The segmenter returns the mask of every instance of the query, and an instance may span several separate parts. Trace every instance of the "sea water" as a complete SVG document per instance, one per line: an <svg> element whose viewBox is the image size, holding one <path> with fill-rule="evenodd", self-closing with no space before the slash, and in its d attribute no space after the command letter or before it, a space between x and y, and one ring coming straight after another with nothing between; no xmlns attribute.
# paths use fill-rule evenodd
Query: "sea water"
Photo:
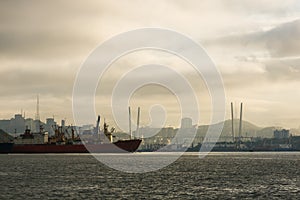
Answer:
<svg viewBox="0 0 300 200"><path fill-rule="evenodd" d="M89 154L74 154L0 155L0 199L254 199L300 199L300 153L292 152L245 153L212 153L200 160L197 153L186 154L170 165L157 171L145 173L126 173L112 169L100 162ZM139 153L139 156L152 156L156 154Z"/></svg>

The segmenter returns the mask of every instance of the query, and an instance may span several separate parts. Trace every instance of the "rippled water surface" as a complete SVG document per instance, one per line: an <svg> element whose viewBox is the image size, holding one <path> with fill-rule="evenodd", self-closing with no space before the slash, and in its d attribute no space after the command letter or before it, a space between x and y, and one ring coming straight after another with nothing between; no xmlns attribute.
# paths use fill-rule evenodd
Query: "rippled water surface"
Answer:
<svg viewBox="0 0 300 200"><path fill-rule="evenodd" d="M185 155L171 165L158 171L139 174L129 174L111 169L97 161L93 156L87 155L0 155L0 199L201 199L271 199L300 199L300 153L213 153L203 159L199 159L198 154L189 154ZM138 154L138 156L153 156L152 154Z"/></svg>

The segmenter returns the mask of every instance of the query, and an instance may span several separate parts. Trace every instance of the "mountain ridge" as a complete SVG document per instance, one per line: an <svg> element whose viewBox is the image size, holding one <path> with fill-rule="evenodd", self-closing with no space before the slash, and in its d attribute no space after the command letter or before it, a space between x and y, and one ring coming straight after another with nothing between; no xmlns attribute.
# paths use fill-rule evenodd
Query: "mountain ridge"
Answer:
<svg viewBox="0 0 300 200"><path fill-rule="evenodd" d="M242 122L242 127L241 136L244 137L262 137L269 138L273 137L273 131L279 128L274 126L266 127L260 127L248 121L244 120ZM232 138L232 123L230 119L228 120L223 121L225 122L221 122L214 124L210 126L218 126L222 123L224 123L223 129L220 137ZM201 125L198 128L197 135L201 137L205 136L207 130L210 125ZM235 137L238 137L239 133L239 123L240 123L239 119L234 119L234 127Z"/></svg>

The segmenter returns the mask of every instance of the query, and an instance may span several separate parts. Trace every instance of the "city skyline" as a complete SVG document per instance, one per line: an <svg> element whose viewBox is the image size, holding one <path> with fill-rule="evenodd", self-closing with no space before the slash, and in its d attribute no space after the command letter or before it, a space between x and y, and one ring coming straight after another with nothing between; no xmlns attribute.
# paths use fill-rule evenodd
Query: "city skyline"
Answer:
<svg viewBox="0 0 300 200"><path fill-rule="evenodd" d="M61 119L59 118L55 118L55 115L49 116L47 116L42 119L37 119L31 116L29 116L25 115L25 111L21 110L23 112L11 114L11 117L7 118L0 118L0 125L0 129L7 130L2 128L1 125L3 122L12 121L16 120L16 118L24 119L25 125L23 127L28 126L29 129L33 129L34 131L38 132L39 130L38 126L31 124L32 125L27 125L25 124L35 123L38 121L43 124L45 125L48 123L50 123L56 126L69 126L74 126L74 127L78 125L76 125L68 122L66 118ZM193 123L192 119L188 117L185 117L180 119L181 123L177 126L171 124L161 127L149 126L145 124L141 124L139 128L154 128L152 129L170 128L191 127L195 127L195 126L199 127L203 126L214 125L213 123L211 124L197 124ZM253 122L242 119L243 122L249 123L257 127L262 128L267 128L286 129L286 127L284 127L273 125L264 127L257 124L254 124ZM92 123L82 124L77 126L79 127L89 127L92 129L96 126L96 122L90 122ZM235 126L237 126L236 124L240 119L240 113L238 113L238 115L236 110L234 110L234 120ZM300 127L297 127L293 128L288 128L294 131L296 131L296 135L298 135L299 130L300 132ZM221 122L230 122L231 124L232 118L227 118L223 121L214 124L217 124ZM109 120L108 120L102 118L101 123L102 124L104 124L104 119L107 124ZM128 130L125 130L117 129L117 131L125 132L128 133ZM23 128L21 129L20 129L19 133L22 133L24 128ZM131 119L132 123L135 123L135 119ZM137 125L133 124L134 128L133 132L135 130L136 126ZM236 127L235 128L237 132L238 127ZM9 127L14 129L14 125L13 127ZM11 130L10 133L14 133ZM114 123L111 124L115 125Z"/></svg>
<svg viewBox="0 0 300 200"><path fill-rule="evenodd" d="M1 29L0 34L1 94L2 92L0 119L8 119L23 109L28 117L35 118L36 108L36 95L40 94L40 115L43 120L53 116L58 119L66 119L69 124L74 124L72 113L72 94L74 81L81 65L93 49L106 40L119 33L142 27L161 27L177 31L188 36L203 46L220 71L223 79L226 96L226 119L230 119L230 102L245 103L244 119L260 126L278 126L288 128L298 128L300 124L300 108L298 104L300 97L300 45L300 3L294 0L284 1L247 1L241 2L232 0L225 3L221 1L189 1L184 3L180 1L166 1L154 2L159 9L150 9L153 4L147 1L126 1L122 2L108 1L90 1L90 3L76 2L70 4L60 1L56 4L49 2L2 2L0 18ZM194 72L190 65L175 56L164 52L142 51L123 56L113 64L100 81L95 97L97 114L103 115L109 123L113 124L113 117L111 113L111 92L115 84L122 75L137 66L150 63L159 63L174 67L190 81L197 94L201 118L196 124L209 124L211 115L211 106L209 93L202 78ZM176 97L164 88L152 85L141 88L133 95L129 105L133 108L141 107L141 124L146 125L150 122L149 111L153 104L163 104L169 114L165 125L179 126L181 117ZM132 115L136 119L136 109ZM167 77L164 73L161 78Z"/></svg>

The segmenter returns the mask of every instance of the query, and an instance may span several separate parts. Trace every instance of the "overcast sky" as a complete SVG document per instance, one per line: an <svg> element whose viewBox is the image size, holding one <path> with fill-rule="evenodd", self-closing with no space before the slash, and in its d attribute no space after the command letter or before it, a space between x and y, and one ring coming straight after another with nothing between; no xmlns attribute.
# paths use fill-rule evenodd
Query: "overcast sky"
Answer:
<svg viewBox="0 0 300 200"><path fill-rule="evenodd" d="M120 1L32 1L0 1L0 78L1 104L0 118L11 118L13 114L25 109L26 117L34 118L36 105L36 94L40 94L40 113L42 120L53 116L58 120L66 118L68 123L74 123L72 117L72 92L74 80L81 65L91 52L102 42L119 33L142 27L159 27L171 29L189 36L203 46L222 74L226 95L227 117L229 117L230 102L244 102L245 108L244 119L261 126L300 127L300 1L294 0L228 0L186 1L172 0L146 1L142 0ZM201 109L201 119L199 124L209 123L211 112L208 93L201 78L193 72L189 65L178 58L161 52L143 51L128 55L116 61L106 73L97 91L97 111L106 117L107 121L112 121L109 99L114 84L126 69L155 61L181 70L195 88ZM180 119L177 114L179 111L176 99L170 92L156 86L142 88L134 94L131 102L133 107L142 106L142 124L148 124L148 108L155 104L166 105L168 112L167 125L178 126Z"/></svg>

